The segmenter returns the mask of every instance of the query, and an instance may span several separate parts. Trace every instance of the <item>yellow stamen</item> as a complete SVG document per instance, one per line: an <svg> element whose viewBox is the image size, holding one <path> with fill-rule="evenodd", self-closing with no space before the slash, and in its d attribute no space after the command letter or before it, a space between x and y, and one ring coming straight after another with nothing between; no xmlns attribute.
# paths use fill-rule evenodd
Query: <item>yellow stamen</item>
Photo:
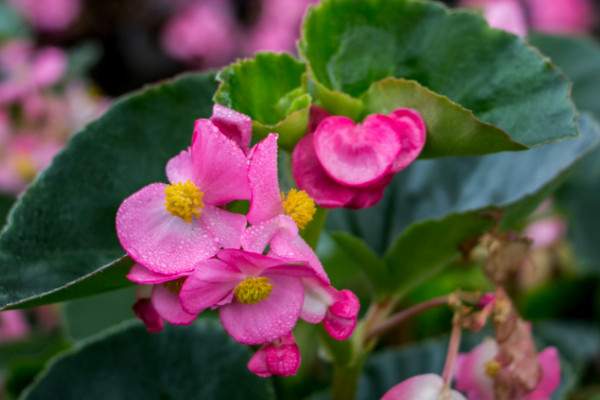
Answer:
<svg viewBox="0 0 600 400"><path fill-rule="evenodd" d="M163 284L171 293L178 294L180 293L182 286L186 279L186 277L181 278L163 283Z"/></svg>
<svg viewBox="0 0 600 400"><path fill-rule="evenodd" d="M37 170L34 161L31 156L27 155L18 155L13 159L13 163L16 169L17 175L24 180L28 182L33 181L37 174Z"/></svg>
<svg viewBox="0 0 600 400"><path fill-rule="evenodd" d="M501 366L499 362L493 359L488 361L485 364L485 371L488 376L493 377L497 375L499 371Z"/></svg>
<svg viewBox="0 0 600 400"><path fill-rule="evenodd" d="M204 207L202 200L204 194L188 179L186 183L180 182L171 184L165 189L166 199L165 206L167 211L173 215L179 217L189 224L194 216L200 217L200 209Z"/></svg>
<svg viewBox="0 0 600 400"><path fill-rule="evenodd" d="M298 191L295 189L290 189L287 196L287 198L283 192L281 192L283 203L284 212L294 220L300 229L304 229L311 220L316 212L315 202L308 195L304 190Z"/></svg>
<svg viewBox="0 0 600 400"><path fill-rule="evenodd" d="M273 288L273 285L269 283L271 279L264 277L257 277L255 278L251 277L246 279L235 287L234 294L239 302L246 304L256 304L263 300L267 299L270 295Z"/></svg>

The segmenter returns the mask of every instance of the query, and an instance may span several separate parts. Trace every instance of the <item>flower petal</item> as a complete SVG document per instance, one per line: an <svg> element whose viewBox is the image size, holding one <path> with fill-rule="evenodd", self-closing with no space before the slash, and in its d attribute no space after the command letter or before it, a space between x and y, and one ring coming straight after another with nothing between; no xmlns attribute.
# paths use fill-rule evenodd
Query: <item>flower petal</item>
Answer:
<svg viewBox="0 0 600 400"><path fill-rule="evenodd" d="M558 350L553 347L548 347L538 354L538 360L542 369L542 377L535 390L527 395L523 400L536 400L544 398L549 398L550 396L556 389L560 383L561 375Z"/></svg>
<svg viewBox="0 0 600 400"><path fill-rule="evenodd" d="M246 200L250 199L250 188L247 176L248 172L248 163L244 153L237 144L220 132L212 122L204 119L196 120L194 131L194 136L190 152L194 166L194 174L193 181L204 194L203 200L205 204L214 205L220 205L238 199Z"/></svg>
<svg viewBox="0 0 600 400"><path fill-rule="evenodd" d="M251 118L246 115L218 104L213 105L213 113L210 120L224 135L235 142L243 151L246 155L248 153L250 146L252 129L251 124Z"/></svg>
<svg viewBox="0 0 600 400"><path fill-rule="evenodd" d="M443 380L439 375L433 374L424 374L420 375L414 376L400 383L389 390L380 400L440 400L443 386ZM467 400L464 396L453 390L451 390L449 400Z"/></svg>
<svg viewBox="0 0 600 400"><path fill-rule="evenodd" d="M192 323L196 319L197 315L186 312L182 307L178 293L173 293L163 284L158 284L154 286L151 300L156 312L164 319L172 324L185 325Z"/></svg>
<svg viewBox="0 0 600 400"><path fill-rule="evenodd" d="M412 109L405 108L394 111L388 115L394 122L401 134L401 150L393 164L391 170L392 174L403 169L415 160L421 152L424 147L426 139L426 127L423 119L417 111Z"/></svg>
<svg viewBox="0 0 600 400"><path fill-rule="evenodd" d="M304 298L304 290L302 284L298 278L276 275L267 275L273 286L272 292L268 298L256 304L247 305L239 302L235 298L232 303L219 308L219 316L226 331L237 341L244 344L253 345L267 343L276 339L290 332L295 325L300 314Z"/></svg>
<svg viewBox="0 0 600 400"><path fill-rule="evenodd" d="M211 234L206 230L202 221L195 218L189 223L167 212L164 205L165 197L164 190L168 185L158 183L146 186L126 199L121 205L117 213L116 222L117 233L122 246L133 259L155 273L166 275L174 275L192 271L197 262L211 257L216 254L219 249L219 244Z"/></svg>
<svg viewBox="0 0 600 400"><path fill-rule="evenodd" d="M291 333L273 342L263 346L253 355L247 365L249 370L259 376L264 377L268 377L273 375L284 376L295 375L300 364L300 351L294 340L293 334Z"/></svg>
<svg viewBox="0 0 600 400"><path fill-rule="evenodd" d="M134 313L145 325L149 333L154 333L158 332L162 330L164 326L164 322L163 320L156 311L149 299L139 299L132 307Z"/></svg>
<svg viewBox="0 0 600 400"><path fill-rule="evenodd" d="M279 188L277 165L277 135L273 134L269 134L266 139L260 142L255 146L249 167L248 177L252 193L250 207L247 217L249 223L254 225L272 218L283 213L283 207L281 195Z"/></svg>
<svg viewBox="0 0 600 400"><path fill-rule="evenodd" d="M342 185L337 182L327 175L320 163L315 152L313 142L313 133L300 140L296 145L292 154L292 172L299 188L305 191L314 200L316 204L322 207L331 208L343 207L352 200L358 191L358 189Z"/></svg>
<svg viewBox="0 0 600 400"><path fill-rule="evenodd" d="M355 125L353 121L346 117L328 117L320 123L314 134L314 147L319 161L326 173L333 179L343 185L361 187L377 181L387 173L400 153L402 144L399 130L397 124L389 117L377 113L366 118L363 124Z"/></svg>
<svg viewBox="0 0 600 400"><path fill-rule="evenodd" d="M220 247L225 248L239 248L241 244L241 237L246 226L246 217L243 215L229 212L213 206L206 206L201 210L200 222L204 230L214 238Z"/></svg>
<svg viewBox="0 0 600 400"><path fill-rule="evenodd" d="M154 284L161 283L173 280L185 276L189 275L189 273L184 273L172 275L166 275L160 274L153 272L139 264L135 263L132 267L127 277L130 281L138 283L147 284Z"/></svg>
<svg viewBox="0 0 600 400"><path fill-rule="evenodd" d="M384 192L384 187L379 189L371 190L363 190L359 191L356 195L346 206L347 208L354 209L368 208L373 206L377 204L382 199Z"/></svg>
<svg viewBox="0 0 600 400"><path fill-rule="evenodd" d="M234 289L245 277L238 269L219 260L215 259L211 259L198 263L194 272L183 284L179 297L183 307L187 312L198 314L207 308L217 305L230 295Z"/></svg>
<svg viewBox="0 0 600 400"><path fill-rule="evenodd" d="M194 175L194 170L191 155L189 151L181 151L180 154L170 159L166 166L166 173L168 180L172 183L185 182L189 179L193 179Z"/></svg>
<svg viewBox="0 0 600 400"><path fill-rule="evenodd" d="M246 277L251 276L259 276L266 270L269 268L280 266L290 263L290 259L273 256L265 256L261 254L237 249L224 249L216 256L222 261L240 270Z"/></svg>
<svg viewBox="0 0 600 400"><path fill-rule="evenodd" d="M262 253L269 243L274 235L281 227L279 217L273 218L249 227L245 229L241 239L241 245L244 250L257 253Z"/></svg>

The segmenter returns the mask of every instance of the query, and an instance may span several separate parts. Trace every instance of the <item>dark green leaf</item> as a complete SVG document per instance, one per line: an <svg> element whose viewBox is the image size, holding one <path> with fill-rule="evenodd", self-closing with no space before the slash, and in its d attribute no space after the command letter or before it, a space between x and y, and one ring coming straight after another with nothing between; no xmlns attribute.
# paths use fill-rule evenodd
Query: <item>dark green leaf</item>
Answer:
<svg viewBox="0 0 600 400"><path fill-rule="evenodd" d="M0 227L1 227L5 224L10 209L14 203L15 199L7 195L4 195L0 194Z"/></svg>
<svg viewBox="0 0 600 400"><path fill-rule="evenodd" d="M165 166L167 161L190 144L194 120L210 116L212 107L211 97L216 87L213 74L186 76L169 83L154 87L120 100L100 119L72 138L66 147L21 198L9 217L9 221L0 237L0 306L27 306L95 294L131 284L123 277L131 261L126 259L116 263L124 254L115 232L115 215L120 204L125 198L149 183L166 181Z"/></svg>
<svg viewBox="0 0 600 400"><path fill-rule="evenodd" d="M374 83L390 76L413 80L469 110L481 121L494 125L507 132L514 141L529 146L535 146L571 136L576 136L575 111L569 96L569 84L549 62L520 38L500 30L491 29L480 15L472 12L450 11L437 2L418 2L406 0L367 0L358 2L346 0L327 0L309 10L303 26L303 35L299 45L300 53L309 62L310 77L327 89L346 93L357 98ZM496 151L504 150L499 146Z"/></svg>
<svg viewBox="0 0 600 400"><path fill-rule="evenodd" d="M275 132L280 134L279 142L280 146L291 151L294 145L305 133L308 120L311 99L304 89L303 78L306 68L304 63L298 61L288 54L259 53L252 59L240 61L223 69L217 76L221 84L214 98L216 102L250 116L253 122L253 134L260 139L264 138L268 133Z"/></svg>
<svg viewBox="0 0 600 400"><path fill-rule="evenodd" d="M250 356L249 348L234 341L219 327L207 321L199 323L185 327L168 326L158 334L149 334L141 324L129 324L108 334L83 343L76 351L65 354L52 362L45 372L23 397L24 400L81 399L96 400L115 399L176 400L209 399L213 400L226 399L275 399L270 380L257 377L247 370L246 364Z"/></svg>
<svg viewBox="0 0 600 400"><path fill-rule="evenodd" d="M370 114L376 113L387 114L398 108L410 108L418 110L425 121L427 128L427 138L426 145L419 157L426 158L472 155L492 153L498 149L511 150L522 150L527 147L514 142L501 130L491 125L482 122L476 119L472 112L451 101L447 97L441 96L420 85L416 82L402 79L388 78L373 84L361 97L365 105L365 113Z"/></svg>

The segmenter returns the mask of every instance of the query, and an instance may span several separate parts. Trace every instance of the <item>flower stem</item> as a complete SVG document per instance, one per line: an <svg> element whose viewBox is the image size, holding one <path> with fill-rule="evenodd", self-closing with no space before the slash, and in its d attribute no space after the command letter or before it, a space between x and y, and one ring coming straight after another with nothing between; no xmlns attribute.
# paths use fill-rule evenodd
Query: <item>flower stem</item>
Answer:
<svg viewBox="0 0 600 400"><path fill-rule="evenodd" d="M444 368L442 376L444 383L444 390L449 391L452 378L454 366L457 356L460 343L462 328L457 317L457 313L453 319L453 325Z"/></svg>
<svg viewBox="0 0 600 400"><path fill-rule="evenodd" d="M334 400L355 400L358 383L358 381L362 367L362 359L353 364L342 364L336 363L334 364L333 379L331 399Z"/></svg>

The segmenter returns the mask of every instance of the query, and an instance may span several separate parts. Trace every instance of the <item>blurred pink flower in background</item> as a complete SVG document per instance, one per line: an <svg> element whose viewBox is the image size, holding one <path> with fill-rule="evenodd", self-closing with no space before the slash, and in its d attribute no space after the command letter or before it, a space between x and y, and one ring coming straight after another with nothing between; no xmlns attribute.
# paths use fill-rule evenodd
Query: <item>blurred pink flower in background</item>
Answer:
<svg viewBox="0 0 600 400"><path fill-rule="evenodd" d="M56 32L65 30L79 17L81 10L80 0L8 0L12 5L25 16L28 21L39 30Z"/></svg>
<svg viewBox="0 0 600 400"><path fill-rule="evenodd" d="M522 36L526 35L528 25L530 30L558 34L582 34L590 31L594 22L594 10L592 4L589 0L525 0L521 1L513 0L462 0L459 4L463 6L482 9L485 18L492 27L504 30Z"/></svg>
<svg viewBox="0 0 600 400"><path fill-rule="evenodd" d="M30 327L25 315L22 310L9 310L0 312L0 343L4 343L21 339L27 336L30 332Z"/></svg>
<svg viewBox="0 0 600 400"><path fill-rule="evenodd" d="M174 58L183 61L208 67L213 67L221 65L227 62L233 57L236 47L237 27L234 20L232 11L227 2L219 1L206 1L202 2L196 2L179 10L167 23L163 31L161 41L166 52Z"/></svg>
<svg viewBox="0 0 600 400"><path fill-rule="evenodd" d="M449 390L444 394L443 389L444 383L441 376L434 374L422 374L407 379L398 384L385 393L381 400L467 400L463 395L454 390Z"/></svg>

